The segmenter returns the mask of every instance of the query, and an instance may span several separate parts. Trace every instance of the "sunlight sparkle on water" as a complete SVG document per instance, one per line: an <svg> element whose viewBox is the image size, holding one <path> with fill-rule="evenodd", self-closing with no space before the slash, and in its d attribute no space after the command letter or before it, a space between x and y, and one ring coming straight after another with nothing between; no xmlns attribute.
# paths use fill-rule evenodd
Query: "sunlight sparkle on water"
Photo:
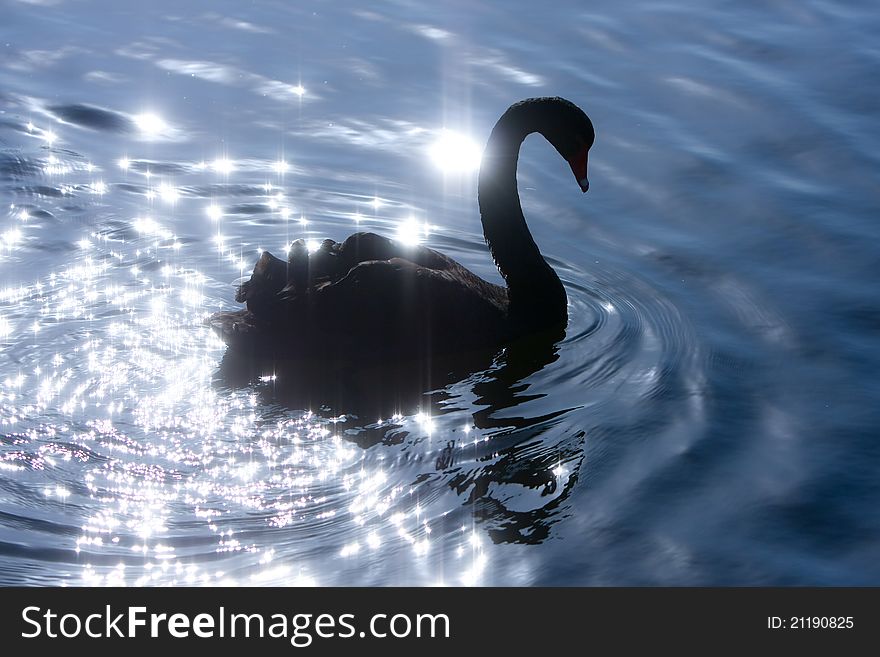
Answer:
<svg viewBox="0 0 880 657"><path fill-rule="evenodd" d="M206 207L206 213L210 219L214 221L218 221L223 215L222 209L216 204L212 204Z"/></svg>
<svg viewBox="0 0 880 657"><path fill-rule="evenodd" d="M430 226L426 223L420 223L411 217L397 225L396 239L403 244L409 246L415 246L420 244L428 237L430 230Z"/></svg>
<svg viewBox="0 0 880 657"><path fill-rule="evenodd" d="M6 231L2 234L2 241L4 246L8 249L10 249L23 239L23 235L20 229L16 228L13 228Z"/></svg>
<svg viewBox="0 0 880 657"><path fill-rule="evenodd" d="M480 577L485 569L487 562L487 558L485 553L480 553L475 558L471 568L465 570L461 577L462 584L466 586L474 586L478 584Z"/></svg>
<svg viewBox="0 0 880 657"><path fill-rule="evenodd" d="M430 415L420 411L415 417L415 419L423 430L430 434L434 429L434 424L433 420Z"/></svg>
<svg viewBox="0 0 880 657"><path fill-rule="evenodd" d="M163 227L150 217L148 216L135 218L132 223L133 226L139 233L152 236L160 237L168 240L172 235L172 233Z"/></svg>
<svg viewBox="0 0 880 657"><path fill-rule="evenodd" d="M230 174L234 169L234 162L226 157L215 159L211 164L212 170L218 173L226 175Z"/></svg>
<svg viewBox="0 0 880 657"><path fill-rule="evenodd" d="M55 155L50 155L47 159L47 163L43 168L44 173L48 175L60 175L68 173L71 171L71 167L63 163ZM63 187L62 192L63 194Z"/></svg>
<svg viewBox="0 0 880 657"><path fill-rule="evenodd" d="M133 118L136 126L146 138L150 139L158 137L169 128L168 124L161 117L154 113L147 112L136 115Z"/></svg>
<svg viewBox="0 0 880 657"><path fill-rule="evenodd" d="M170 203L174 203L180 198L180 194L177 188L170 184L163 182L159 184L157 191L160 197L164 201Z"/></svg>
<svg viewBox="0 0 880 657"><path fill-rule="evenodd" d="M438 138L431 146L429 151L432 162L445 173L465 173L477 170L480 165L482 154L482 149L473 139L462 134L444 129Z"/></svg>
<svg viewBox="0 0 880 657"><path fill-rule="evenodd" d="M360 544L357 542L345 545L340 552L340 556L345 557L351 556L357 554L360 550Z"/></svg>

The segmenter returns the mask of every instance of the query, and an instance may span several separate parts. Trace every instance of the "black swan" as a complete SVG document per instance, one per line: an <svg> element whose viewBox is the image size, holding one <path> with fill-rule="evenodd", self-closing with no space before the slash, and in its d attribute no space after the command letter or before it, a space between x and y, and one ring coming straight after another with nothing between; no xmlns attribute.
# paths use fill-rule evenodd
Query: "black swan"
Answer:
<svg viewBox="0 0 880 657"><path fill-rule="evenodd" d="M445 354L494 349L519 338L548 331L558 334L567 325L567 297L559 277L543 258L526 225L517 190L516 170L520 145L531 132L541 133L569 164L582 191L588 191L587 168L588 152L594 141L594 129L588 116L572 102L556 97L526 99L511 106L495 124L485 149L479 175L478 198L485 238L507 287L489 284L447 256L426 247L405 246L373 233L356 233L340 244L328 239L311 255L301 239L292 244L286 263L264 251L254 268L251 278L239 287L235 300L246 303L247 310L216 313L207 320L217 334L238 354L283 355L298 358L349 363L379 359L428 359Z"/></svg>

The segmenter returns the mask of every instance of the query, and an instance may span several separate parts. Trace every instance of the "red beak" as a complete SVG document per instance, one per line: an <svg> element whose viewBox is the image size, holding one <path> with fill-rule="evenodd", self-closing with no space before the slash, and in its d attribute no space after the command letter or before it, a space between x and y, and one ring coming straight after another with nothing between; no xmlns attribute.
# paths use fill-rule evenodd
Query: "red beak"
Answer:
<svg viewBox="0 0 880 657"><path fill-rule="evenodd" d="M587 175L588 159L588 154L589 148L585 146L574 156L568 160L569 164L574 175L583 192L589 191L589 183Z"/></svg>

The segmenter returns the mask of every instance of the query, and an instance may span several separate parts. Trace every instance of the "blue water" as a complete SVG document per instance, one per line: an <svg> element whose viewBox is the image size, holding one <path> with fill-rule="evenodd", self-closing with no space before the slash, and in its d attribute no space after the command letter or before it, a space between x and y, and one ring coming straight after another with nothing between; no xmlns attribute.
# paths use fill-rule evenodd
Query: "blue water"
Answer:
<svg viewBox="0 0 880 657"><path fill-rule="evenodd" d="M870 2L556 2L547 10L534 3L78 2L63 0L4 0L0 48L0 584L635 585L880 585L880 378L878 271L880 266L879 14ZM262 248L280 254L292 239L341 239L358 229L408 237L449 254L490 281L501 282L481 238L474 161L435 160L436 144L454 134L481 148L497 118L514 100L559 94L581 105L597 127L588 194L582 195L563 160L538 136L527 139L520 158L519 191L532 232L569 291L570 321L564 341L527 362L503 351L489 368L404 396L381 379L366 383L400 402L394 415L367 417L354 399L326 395L309 403L283 394L290 370L232 376L224 346L201 322L215 310L236 308L234 281L248 274Z"/></svg>

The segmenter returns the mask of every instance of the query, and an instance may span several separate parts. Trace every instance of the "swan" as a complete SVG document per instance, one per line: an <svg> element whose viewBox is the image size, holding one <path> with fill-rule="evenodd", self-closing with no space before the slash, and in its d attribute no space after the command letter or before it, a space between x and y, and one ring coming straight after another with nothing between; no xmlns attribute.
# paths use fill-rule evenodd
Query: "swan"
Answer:
<svg viewBox="0 0 880 657"><path fill-rule="evenodd" d="M485 281L449 257L428 247L403 245L375 233L359 232L339 243L328 239L310 254L303 239L293 242L286 262L265 251L257 262L250 278L239 287L235 299L246 304L246 310L216 312L207 322L230 349L243 354L284 354L295 357L352 362L394 358L430 359L436 356L495 349L516 339L542 332L560 333L567 325L567 297L559 277L542 256L526 224L518 195L516 175L520 146L528 134L540 132L568 163L583 193L588 190L588 154L596 136L591 120L577 105L558 96L526 99L510 106L495 124L485 148L478 179L478 201L485 238L506 287Z"/></svg>

